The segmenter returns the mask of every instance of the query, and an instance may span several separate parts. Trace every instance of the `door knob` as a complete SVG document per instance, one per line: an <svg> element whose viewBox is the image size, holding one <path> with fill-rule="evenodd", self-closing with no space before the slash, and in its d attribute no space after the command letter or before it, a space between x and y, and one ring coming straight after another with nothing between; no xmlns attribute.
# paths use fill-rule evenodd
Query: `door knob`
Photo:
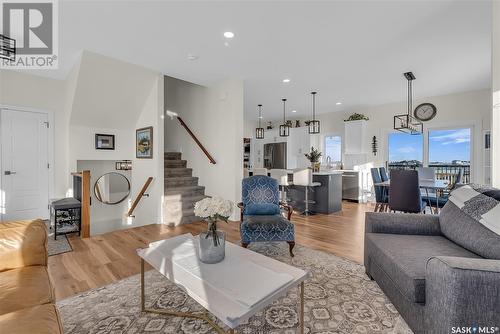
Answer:
<svg viewBox="0 0 500 334"><path fill-rule="evenodd" d="M6 171L5 170L4 175L12 175L17 173L14 171Z"/></svg>

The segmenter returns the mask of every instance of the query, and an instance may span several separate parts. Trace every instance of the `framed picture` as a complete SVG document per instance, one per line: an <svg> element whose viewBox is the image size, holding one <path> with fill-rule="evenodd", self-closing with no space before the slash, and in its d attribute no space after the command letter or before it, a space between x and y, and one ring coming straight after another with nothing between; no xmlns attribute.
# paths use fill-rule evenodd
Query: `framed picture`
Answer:
<svg viewBox="0 0 500 334"><path fill-rule="evenodd" d="M115 148L115 135L111 134L95 134L95 149L104 150L114 150Z"/></svg>
<svg viewBox="0 0 500 334"><path fill-rule="evenodd" d="M140 158L151 159L153 158L153 127L152 126L143 128L136 130L136 158Z"/></svg>

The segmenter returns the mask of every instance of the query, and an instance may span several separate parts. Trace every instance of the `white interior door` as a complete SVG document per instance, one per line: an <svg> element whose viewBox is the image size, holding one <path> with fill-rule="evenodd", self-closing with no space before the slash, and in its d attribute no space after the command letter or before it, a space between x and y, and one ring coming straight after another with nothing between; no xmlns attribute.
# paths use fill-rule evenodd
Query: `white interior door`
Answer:
<svg viewBox="0 0 500 334"><path fill-rule="evenodd" d="M1 186L0 211L2 220L18 220L39 218L47 219L49 215L48 208L49 179L48 150L48 114L41 113L1 109L0 121L1 125Z"/></svg>

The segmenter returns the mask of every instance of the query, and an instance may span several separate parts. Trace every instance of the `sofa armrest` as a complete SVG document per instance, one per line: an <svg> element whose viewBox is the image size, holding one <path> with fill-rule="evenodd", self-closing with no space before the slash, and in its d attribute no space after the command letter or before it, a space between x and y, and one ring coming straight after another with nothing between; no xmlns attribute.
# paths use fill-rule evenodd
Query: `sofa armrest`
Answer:
<svg viewBox="0 0 500 334"><path fill-rule="evenodd" d="M365 218L365 233L403 234L410 235L441 235L441 232L439 222L439 217L435 215L406 214L402 213L383 213L367 212Z"/></svg>
<svg viewBox="0 0 500 334"><path fill-rule="evenodd" d="M426 270L426 308L425 312L426 328L432 328L433 333L445 333L452 332L452 327L468 327L474 324L486 327L500 327L500 260L439 256L428 259Z"/></svg>
<svg viewBox="0 0 500 334"><path fill-rule="evenodd" d="M47 233L45 225L41 220L34 220L32 221L19 221L0 223L0 272L7 270L28 266L39 265L46 266L48 254L47 249Z"/></svg>

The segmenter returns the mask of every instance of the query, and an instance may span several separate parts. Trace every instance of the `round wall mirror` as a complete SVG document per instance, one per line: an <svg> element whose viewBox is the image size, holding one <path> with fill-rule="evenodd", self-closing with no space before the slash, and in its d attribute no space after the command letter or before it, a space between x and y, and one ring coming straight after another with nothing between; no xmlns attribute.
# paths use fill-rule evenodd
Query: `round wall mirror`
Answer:
<svg viewBox="0 0 500 334"><path fill-rule="evenodd" d="M130 192L130 183L126 176L122 174L114 172L110 172L103 175L95 182L94 189L94 193L96 198L101 202L105 204L117 204L123 201L129 196Z"/></svg>

